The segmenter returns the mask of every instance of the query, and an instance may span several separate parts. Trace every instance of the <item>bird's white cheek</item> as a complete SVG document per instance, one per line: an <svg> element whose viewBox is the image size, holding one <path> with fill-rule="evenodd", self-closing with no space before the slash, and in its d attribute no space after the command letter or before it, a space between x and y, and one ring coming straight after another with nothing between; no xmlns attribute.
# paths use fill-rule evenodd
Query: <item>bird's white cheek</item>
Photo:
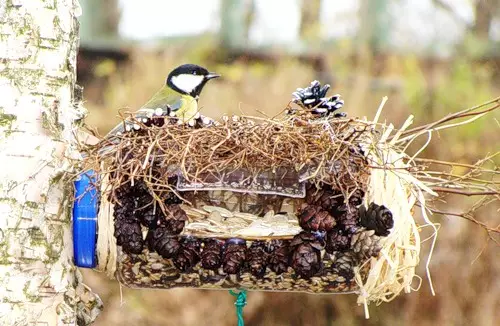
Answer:
<svg viewBox="0 0 500 326"><path fill-rule="evenodd" d="M199 85L203 81L204 77L199 75L183 74L182 74L172 78L172 83L178 88L187 93L189 93Z"/></svg>

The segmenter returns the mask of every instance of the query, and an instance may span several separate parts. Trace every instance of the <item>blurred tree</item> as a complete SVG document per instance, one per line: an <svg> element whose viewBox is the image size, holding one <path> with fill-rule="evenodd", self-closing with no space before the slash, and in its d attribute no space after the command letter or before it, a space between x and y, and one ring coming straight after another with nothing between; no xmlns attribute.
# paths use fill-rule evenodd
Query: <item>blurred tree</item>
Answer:
<svg viewBox="0 0 500 326"><path fill-rule="evenodd" d="M86 325L93 321L102 307L100 299L92 294L81 282L81 276L73 263L70 208L73 195L72 182L65 177L70 166L66 158L75 156L75 122L84 117L81 108L73 102L76 76L76 54L78 46L78 23L76 19L81 10L77 0L62 0L58 1L0 1L0 129L0 209L1 213L0 230L0 325Z"/></svg>
<svg viewBox="0 0 500 326"><path fill-rule="evenodd" d="M255 9L253 0L221 0L220 7L220 11L221 21L219 33L221 46L227 50L234 50L249 46L248 42L249 32L253 19Z"/></svg>
<svg viewBox="0 0 500 326"><path fill-rule="evenodd" d="M118 38L118 30L121 13L118 4L118 0L108 0L104 1L98 0L81 0L81 4L84 14L81 18L81 24L80 37L82 43L90 43L105 39L114 39Z"/></svg>
<svg viewBox="0 0 500 326"><path fill-rule="evenodd" d="M483 41L488 42L490 38L490 32L493 20L496 14L500 13L500 0L476 0L475 7L475 22L472 28L474 34L478 39Z"/></svg>
<svg viewBox="0 0 500 326"><path fill-rule="evenodd" d="M299 31L301 40L306 42L309 45L319 46L320 37L320 29L321 25L320 21L321 5L321 0L302 0L301 7L301 15L300 26Z"/></svg>
<svg viewBox="0 0 500 326"><path fill-rule="evenodd" d="M361 52L369 51L372 55L376 55L382 51L388 49L389 43L391 24L391 20L389 8L389 4L390 0L360 0L359 13L359 20L360 24L359 33L359 40L361 43Z"/></svg>

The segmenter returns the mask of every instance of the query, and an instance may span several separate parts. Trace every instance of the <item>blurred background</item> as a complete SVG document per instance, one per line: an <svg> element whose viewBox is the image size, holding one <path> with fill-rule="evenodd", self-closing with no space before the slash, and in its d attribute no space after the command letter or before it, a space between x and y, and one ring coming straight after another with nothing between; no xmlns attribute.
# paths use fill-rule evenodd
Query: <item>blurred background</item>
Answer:
<svg viewBox="0 0 500 326"><path fill-rule="evenodd" d="M118 110L136 110L161 86L170 70L182 63L197 63L221 74L223 78L208 84L200 99L203 114L216 118L223 114L274 115L284 109L296 88L306 86L315 79L332 85L331 94L340 93L345 101L344 111L353 116L373 118L383 95L390 97L381 117L398 127L412 113L418 126L500 95L500 0L355 0L351 1L309 0L80 0L83 12L81 19L81 44L78 63L78 81L84 88L85 105L90 111L87 123L103 135L119 122ZM420 291L401 295L391 302L370 306L371 319L365 321L362 307L356 306L356 295L318 295L250 292L244 312L246 325L496 325L500 319L500 249L479 226L457 216L433 216L433 220L442 224L430 268L437 296L431 295L424 271L430 242L424 243L418 272L423 278ZM95 325L236 325L234 298L225 291L179 289L162 291L126 289L97 272L84 270L84 281L104 299L105 309ZM492 152L498 151L500 114L496 112L471 124L436 134L423 156L457 162L472 163ZM498 201L479 211L476 217L493 228L500 224ZM449 197L440 205L458 213L478 200ZM432 234L423 229L422 239Z"/></svg>

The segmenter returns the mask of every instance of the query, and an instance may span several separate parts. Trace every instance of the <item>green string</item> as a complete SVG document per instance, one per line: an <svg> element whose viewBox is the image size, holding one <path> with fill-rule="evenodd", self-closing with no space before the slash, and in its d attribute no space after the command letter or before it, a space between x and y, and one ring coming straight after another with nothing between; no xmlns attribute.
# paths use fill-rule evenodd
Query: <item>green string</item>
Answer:
<svg viewBox="0 0 500 326"><path fill-rule="evenodd" d="M229 290L230 294L236 297L235 305L236 307L236 313L238 322L237 326L244 326L243 312L243 308L247 303L246 299L247 295L246 290L243 289L238 292L232 291L234 290Z"/></svg>

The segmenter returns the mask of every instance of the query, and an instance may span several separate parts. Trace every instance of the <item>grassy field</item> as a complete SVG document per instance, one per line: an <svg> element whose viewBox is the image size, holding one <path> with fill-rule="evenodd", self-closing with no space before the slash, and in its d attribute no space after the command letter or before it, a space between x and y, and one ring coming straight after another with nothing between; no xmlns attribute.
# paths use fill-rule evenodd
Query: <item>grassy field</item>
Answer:
<svg viewBox="0 0 500 326"><path fill-rule="evenodd" d="M436 296L431 295L425 271L429 242L424 243L418 272L422 279L419 291L401 295L392 302L370 306L371 319L365 321L363 308L356 305L356 295L317 295L251 292L244 312L247 325L496 325L500 317L500 283L496 278L500 273L500 247L488 239L487 234L476 225L454 216L433 216L433 221L441 223L437 246L430 265ZM96 78L85 87L86 107L91 111L87 122L104 134L119 121L117 112L122 109L136 110L154 92L161 86L168 72L178 64L188 62L201 64L223 75L221 79L208 85L201 96L202 113L217 118L222 114L275 115L285 108L295 88L306 86L316 77L314 71L307 65L292 59L284 59L275 64L238 62L223 64L208 60L211 49L170 51L161 54L138 50L133 53L131 62L118 68L114 63L105 61L93 67ZM473 63L464 59L450 60L430 68L417 58L409 56L386 56L383 72L375 77L369 72L375 63L352 64L342 52L332 52L331 58L327 53L328 73L334 83L330 94L340 93L345 100L344 110L351 116L374 116L382 96L390 96L382 117L398 127L411 113L416 116L416 124L421 124L500 95L500 90L494 81L498 76L500 68L488 63ZM95 325L236 325L234 298L225 291L207 291L188 289L178 289L166 291L128 289L96 272L84 270L84 280L104 299L105 309ZM472 124L443 132L435 136L424 156L454 161L472 163L489 153L497 151L500 140L499 111ZM494 227L500 224L500 208L498 202L480 211L477 218ZM447 198L447 203L440 204L456 211L473 202L461 198ZM422 238L430 235L430 231L424 230Z"/></svg>

